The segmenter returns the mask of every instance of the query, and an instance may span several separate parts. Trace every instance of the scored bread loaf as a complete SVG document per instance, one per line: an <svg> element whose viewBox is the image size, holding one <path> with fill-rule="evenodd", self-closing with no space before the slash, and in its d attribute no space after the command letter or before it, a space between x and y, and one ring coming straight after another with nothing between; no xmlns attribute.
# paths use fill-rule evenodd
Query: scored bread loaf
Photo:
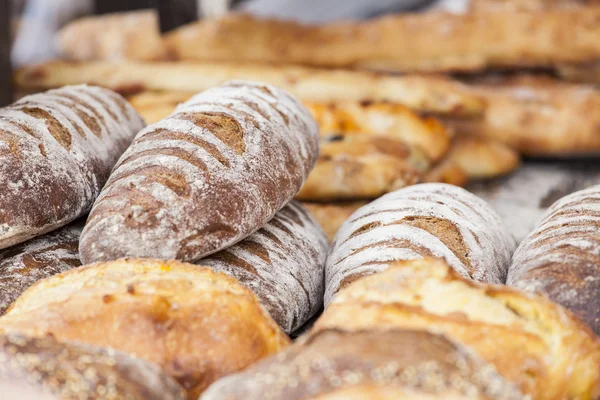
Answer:
<svg viewBox="0 0 600 400"><path fill-rule="evenodd" d="M89 210L106 181L114 164L133 139L136 133L143 128L143 121L125 99L110 90L88 86L73 86L25 97L12 105L0 109L0 182L3 194L0 198L0 249L8 247L63 226L81 216Z"/></svg>
<svg viewBox="0 0 600 400"><path fill-rule="evenodd" d="M334 240L328 257L325 274L326 284L325 304L329 303L337 291L359 278L386 269L391 261L413 259L428 256L443 257L462 276L476 280L493 283L504 283L511 255L516 245L514 239L505 229L499 217L485 201L459 187L438 183L430 183L411 186L386 195L357 210L340 229Z"/></svg>
<svg viewBox="0 0 600 400"><path fill-rule="evenodd" d="M525 399L515 386L498 375L493 366L487 363L460 344L435 333L399 329L380 332L367 330L348 333L342 329L326 329L314 334L309 334L281 353L260 362L241 373L227 377L215 383L201 396L201 400L299 400L346 399L350 398L378 400L395 399L421 399L424 395L428 399ZM366 390L372 391L369 396L359 397Z"/></svg>
<svg viewBox="0 0 600 400"><path fill-rule="evenodd" d="M311 334L324 330L337 329L354 332L366 330L385 331L391 329L411 329L441 334L464 345L495 366L498 372L532 399L597 399L600 394L600 339L568 311L545 298L499 285L484 284L461 277L443 259L425 259L393 263L386 271L360 279L339 293L313 327Z"/></svg>
<svg viewBox="0 0 600 400"><path fill-rule="evenodd" d="M327 236L329 242L333 241L335 235L344 222L358 209L368 203L360 200L355 202L320 203L313 203L303 202L302 205L306 208L319 224Z"/></svg>
<svg viewBox="0 0 600 400"><path fill-rule="evenodd" d="M61 229L30 240L26 242L0 251L0 315L2 315L14 300L29 287L36 282L47 277L63 272L81 265L78 254L78 244L84 221L80 220Z"/></svg>
<svg viewBox="0 0 600 400"><path fill-rule="evenodd" d="M512 263L508 271L507 284L524 290L541 293L575 313L593 329L600 336L600 239L597 234L600 223L600 186L593 187L576 192L564 197L553 204L542 217L537 228L524 239L513 256Z"/></svg>
<svg viewBox="0 0 600 400"><path fill-rule="evenodd" d="M0 320L0 329L5 332L18 332L37 337L51 335L60 341L74 341L117 349L159 365L188 390L189 398L195 400L201 391L218 378L246 367L256 361L287 346L289 340L258 302L256 296L233 278L205 267L170 261L123 259L113 262L80 267L38 282L31 287L14 303Z"/></svg>
<svg viewBox="0 0 600 400"><path fill-rule="evenodd" d="M96 399L167 400L185 400L185 392L177 382L163 372L158 366L114 350L76 343L60 343L50 336L39 338L33 338L18 334L0 335L0 392L5 400L47 400L71 399L92 400Z"/></svg>
<svg viewBox="0 0 600 400"><path fill-rule="evenodd" d="M80 254L83 263L115 259L127 256L194 261L227 247L248 236L266 223L299 191L315 162L318 152L318 129L309 112L294 98L282 90L258 83L236 81L202 92L179 107L171 116L142 130L118 163L92 210L80 240Z"/></svg>
<svg viewBox="0 0 600 400"><path fill-rule="evenodd" d="M277 213L266 225L244 240L218 253L198 261L200 265L213 268L213 270L231 275L254 292L275 321L287 332L291 333L299 328L323 307L324 283L323 279L325 260L327 255L328 243L326 237L318 224L298 202L291 202Z"/></svg>

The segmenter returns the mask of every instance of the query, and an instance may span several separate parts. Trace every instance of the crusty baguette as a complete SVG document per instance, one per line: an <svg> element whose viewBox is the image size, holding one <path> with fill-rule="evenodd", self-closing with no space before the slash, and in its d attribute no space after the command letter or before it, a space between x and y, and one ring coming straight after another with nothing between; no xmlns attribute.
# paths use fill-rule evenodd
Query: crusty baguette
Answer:
<svg viewBox="0 0 600 400"><path fill-rule="evenodd" d="M261 358L285 348L289 340L258 302L254 294L231 277L208 268L171 261L124 259L112 263L96 264L71 270L38 282L26 291L0 320L0 328L5 332L15 331L37 337L51 335L60 341L74 341L118 349L159 365L170 375L179 381L189 393L188 399L195 400L203 389L222 376L242 369Z"/></svg>
<svg viewBox="0 0 600 400"><path fill-rule="evenodd" d="M500 285L481 284L462 277L441 260L423 259L393 264L386 271L359 280L340 292L314 326L312 333L335 328L347 331L402 329L413 329L441 334L470 348L487 361L495 365L499 373L508 380L517 384L521 390L535 400L558 399L596 399L600 394L600 339L568 311L541 296L536 296Z"/></svg>
<svg viewBox="0 0 600 400"><path fill-rule="evenodd" d="M14 300L29 287L36 282L47 277L63 272L81 265L78 253L78 244L80 235L85 221L80 220L63 228L6 249L0 250L0 315L2 315Z"/></svg>
<svg viewBox="0 0 600 400"><path fill-rule="evenodd" d="M0 335L0 391L3 400L49 400L70 399L93 400L97 399L114 400L126 399L137 400L182 400L186 398L184 389L173 379L164 373L158 366L111 349L75 343L60 343L50 336L39 338L33 338L18 334Z"/></svg>
<svg viewBox="0 0 600 400"><path fill-rule="evenodd" d="M298 202L291 202L277 213L274 218L259 230L244 240L222 251L197 262L199 265L210 266L213 270L231 275L254 292L275 321L288 333L292 333L299 328L321 309L323 305L324 283L323 278L328 246L326 237L318 224Z"/></svg>
<svg viewBox="0 0 600 400"><path fill-rule="evenodd" d="M194 261L225 248L247 237L266 223L300 190L316 160L318 152L318 130L315 122L299 101L280 89L253 82L235 81L198 94L180 107L169 117L142 130L118 163L92 210L80 241L80 255L83 263L111 260L126 256Z"/></svg>
<svg viewBox="0 0 600 400"><path fill-rule="evenodd" d="M167 57L166 47L160 33L158 13L154 10L140 10L135 11L80 18L70 23L59 31L56 37L57 48L62 58L73 60L89 61L94 60L114 61L125 60L161 60Z"/></svg>
<svg viewBox="0 0 600 400"><path fill-rule="evenodd" d="M388 194L357 210L341 227L332 244L328 258L325 272L326 286L325 300L326 306L338 291L363 276L373 274L386 269L392 261L416 259L429 256L444 257L460 275L471 279L492 283L504 283L512 252L516 246L513 238L505 229L499 217L485 201L461 188L452 185L431 183L412 186Z"/></svg>
<svg viewBox="0 0 600 400"><path fill-rule="evenodd" d="M515 386L498 375L494 368L462 345L434 333L407 330L367 331L347 332L341 328L321 331L301 339L291 347L278 355L262 361L243 372L223 379L216 383L202 396L200 400L267 400L368 399L372 400L427 399L491 399L520 400L525 398Z"/></svg>
<svg viewBox="0 0 600 400"><path fill-rule="evenodd" d="M399 72L480 71L490 67L551 66L560 63L576 63L600 59L600 26L597 22L600 15L600 7L584 8L527 12L503 11L489 13L453 14L438 12L391 15L362 22L338 22L319 26L298 24L293 22L262 19L236 14L229 15L217 20L202 20L182 27L168 34L166 40L171 52L182 60L299 64L326 67L356 67Z"/></svg>
<svg viewBox="0 0 600 400"><path fill-rule="evenodd" d="M463 115L475 115L483 113L484 103L477 95L467 93L465 86L453 80L438 76L392 76L362 71L316 69L298 66L276 66L230 63L143 63L129 62L115 63L105 62L79 63L55 61L35 66L22 68L15 73L15 80L18 88L30 90L52 88L75 83L93 83L127 94L139 93L145 90L196 92L216 86L233 79L255 80L284 89L304 100L322 102L337 100L372 101L387 101L400 104L418 110L440 114Z"/></svg>
<svg viewBox="0 0 600 400"><path fill-rule="evenodd" d="M599 336L600 334L600 242L598 237L600 194L600 186L593 187L573 193L559 200L552 205L541 219L539 226L522 242L515 253L509 270L507 284L529 291L542 293L554 301L569 309L582 318Z"/></svg>
<svg viewBox="0 0 600 400"><path fill-rule="evenodd" d="M310 213L320 225L326 234L329 242L333 241L335 235L343 223L358 209L368 203L367 202L361 201L356 201L352 202L323 203L303 202L303 205Z"/></svg>
<svg viewBox="0 0 600 400"><path fill-rule="evenodd" d="M118 158L131 142L138 131L143 128L143 121L131 106L123 98L112 91L96 87L74 86L25 97L8 107L0 108L0 183L2 190L0 197L0 249L14 245L67 224L89 211Z"/></svg>
<svg viewBox="0 0 600 400"><path fill-rule="evenodd" d="M495 140L484 137L458 134L453 140L451 147L447 156L451 162L459 166L462 170L466 172L468 179L487 179L501 176L513 171L519 167L520 163L520 156L515 150L502 143Z"/></svg>
<svg viewBox="0 0 600 400"><path fill-rule="evenodd" d="M470 86L472 90L486 99L487 107L484 118L458 119L445 119L445 123L454 128L456 132L477 136L483 136L500 141L527 155L538 156L581 154L590 153L594 154L600 152L600 90L592 86L562 82L548 77L518 76L518 77L494 79L477 83Z"/></svg>

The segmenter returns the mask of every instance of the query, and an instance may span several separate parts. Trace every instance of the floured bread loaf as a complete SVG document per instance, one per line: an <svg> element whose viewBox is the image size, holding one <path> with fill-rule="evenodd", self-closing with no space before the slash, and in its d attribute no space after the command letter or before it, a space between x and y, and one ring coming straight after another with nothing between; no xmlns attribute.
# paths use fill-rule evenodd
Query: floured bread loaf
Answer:
<svg viewBox="0 0 600 400"><path fill-rule="evenodd" d="M0 316L17 297L30 286L41 279L63 272L81 265L78 254L78 244L80 235L85 221L79 221L58 230L30 240L26 242L0 251Z"/></svg>
<svg viewBox="0 0 600 400"><path fill-rule="evenodd" d="M509 269L507 284L529 291L542 293L554 301L571 310L585 321L600 336L600 238L597 233L600 222L600 186L593 187L573 193L555 202L546 212L537 228L525 238L516 251Z"/></svg>
<svg viewBox="0 0 600 400"><path fill-rule="evenodd" d="M80 242L81 260L86 263L129 256L194 261L227 247L248 236L266 223L300 190L316 160L318 152L318 129L309 112L294 98L280 89L252 82L231 82L222 86L202 92L181 106L169 117L142 130L119 162L91 212Z"/></svg>
<svg viewBox="0 0 600 400"><path fill-rule="evenodd" d="M301 339L288 349L251 367L242 373L224 378L210 387L200 400L279 400L368 399L372 400L425 399L498 399L512 400L525 399L515 386L498 375L493 366L487 363L460 344L433 333L409 330L365 331L347 332L342 329L326 329Z"/></svg>
<svg viewBox="0 0 600 400"><path fill-rule="evenodd" d="M0 335L0 392L4 400L48 400L73 399L92 400L96 399L169 400L185 400L185 391L176 382L155 365L109 348L104 348L75 343L61 343L49 336L41 338L33 338L18 334Z"/></svg>
<svg viewBox="0 0 600 400"><path fill-rule="evenodd" d="M0 181L2 188L0 199L0 249L8 247L63 226L89 211L119 157L131 142L138 131L143 128L143 121L129 104L120 96L110 90L88 86L73 86L25 97L13 104L0 110Z"/></svg>
<svg viewBox="0 0 600 400"><path fill-rule="evenodd" d="M289 340L261 306L252 292L227 275L215 272L208 268L171 261L123 259L114 262L77 268L38 282L27 290L0 319L0 329L5 332L17 332L36 337L51 335L59 341L74 341L117 349L159 365L189 391L189 400L195 400L203 389L222 376L238 371L264 357L280 350L288 345Z"/></svg>
<svg viewBox="0 0 600 400"><path fill-rule="evenodd" d="M242 284L253 290L270 315L286 332L291 333L300 327L322 308L324 289L324 268L328 247L328 243L325 235L318 224L298 202L291 202L277 213L274 218L259 230L244 240L218 253L196 263L233 276Z"/></svg>
<svg viewBox="0 0 600 400"><path fill-rule="evenodd" d="M568 311L541 296L536 296L500 285L483 284L461 277L444 260L428 258L395 263L381 273L360 279L339 293L315 325L311 334L324 330L337 329L353 332L368 330L385 331L392 329L411 329L440 334L469 348L494 365L499 373L531 398L536 400L555 399L597 399L600 394L600 339Z"/></svg>
<svg viewBox="0 0 600 400"><path fill-rule="evenodd" d="M332 244L326 267L326 285L325 304L329 303L337 291L362 276L369 275L387 268L390 262L398 260L408 260L428 256L443 257L461 275L475 280L493 283L504 283L511 255L516 245L514 239L505 229L500 219L487 203L463 189L451 185L431 183L411 186L386 195L357 210L340 229Z"/></svg>

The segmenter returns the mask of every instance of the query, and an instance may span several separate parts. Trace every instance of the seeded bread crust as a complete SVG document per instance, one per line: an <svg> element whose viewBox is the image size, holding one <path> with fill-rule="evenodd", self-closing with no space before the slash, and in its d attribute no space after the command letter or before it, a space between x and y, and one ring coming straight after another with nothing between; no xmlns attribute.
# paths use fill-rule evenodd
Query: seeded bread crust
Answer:
<svg viewBox="0 0 600 400"><path fill-rule="evenodd" d="M10 106L0 109L0 172L2 191L0 198L0 249L9 247L65 225L88 212L106 181L114 164L144 125L142 120L125 99L110 90L83 85L63 88L25 97Z"/></svg>
<svg viewBox="0 0 600 400"><path fill-rule="evenodd" d="M177 108L172 115L140 132L134 142L120 160L91 212L80 242L80 254L83 263L118 259L123 256L194 261L230 246L248 236L265 224L300 190L316 160L318 152L318 129L309 112L294 98L282 90L256 83L237 81L202 92Z"/></svg>

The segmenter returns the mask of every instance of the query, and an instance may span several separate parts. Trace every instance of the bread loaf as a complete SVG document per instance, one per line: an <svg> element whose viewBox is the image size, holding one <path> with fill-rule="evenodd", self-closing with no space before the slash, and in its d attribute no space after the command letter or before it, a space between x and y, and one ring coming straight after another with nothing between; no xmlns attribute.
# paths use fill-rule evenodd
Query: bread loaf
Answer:
<svg viewBox="0 0 600 400"><path fill-rule="evenodd" d="M14 245L65 225L89 211L118 158L143 126L142 120L124 99L111 91L96 87L74 86L25 97L10 106L0 109L0 183L3 189L0 198L0 249Z"/></svg>
<svg viewBox="0 0 600 400"><path fill-rule="evenodd" d="M368 203L361 201L357 201L355 202L321 203L311 203L305 202L301 204L306 208L319 224L327 236L330 243L339 229L346 220L358 209Z"/></svg>
<svg viewBox="0 0 600 400"><path fill-rule="evenodd" d="M469 183L469 177L467 173L458 163L456 159L451 159L448 155L432 166L425 174L423 178L423 182L430 183L444 183L464 187Z"/></svg>
<svg viewBox="0 0 600 400"><path fill-rule="evenodd" d="M114 350L73 343L61 343L49 336L41 338L32 338L18 334L0 335L0 392L4 400L47 400L74 399L91 400L95 399L114 400L124 399L141 400L182 400L186 398L184 390L171 378L164 373L158 366Z"/></svg>
<svg viewBox="0 0 600 400"><path fill-rule="evenodd" d="M14 74L18 88L29 90L53 88L75 83L90 82L128 94L140 93L145 90L196 92L216 86L233 79L239 79L263 82L286 90L302 99L320 102L347 100L362 101L386 101L402 104L413 109L440 114L470 116L482 114L486 105L478 95L468 94L465 86L454 80L438 76L405 75L399 76L341 69L334 70L285 65L279 65L224 63L154 62L150 63L128 62L111 63L107 62L77 63L61 61L55 61L20 69Z"/></svg>
<svg viewBox="0 0 600 400"><path fill-rule="evenodd" d="M326 285L325 304L329 303L337 291L362 276L369 275L387 268L390 262L398 260L408 260L428 256L443 257L462 276L476 280L493 283L504 283L511 255L516 245L514 240L506 230L497 214L482 200L463 189L448 184L421 184L402 189L384 196L357 210L340 229L332 244L326 267Z"/></svg>
<svg viewBox="0 0 600 400"><path fill-rule="evenodd" d="M231 247L197 262L201 265L213 268L213 270L231 275L254 292L275 321L287 332L291 333L300 327L323 307L324 283L323 279L325 260L327 255L328 243L326 237L318 224L298 202L291 202L277 213L274 218L259 230L244 240Z"/></svg>
<svg viewBox="0 0 600 400"><path fill-rule="evenodd" d="M520 163L520 156L516 151L504 144L496 140L483 137L459 134L453 139L451 147L448 154L450 161L460 166L466 173L470 179L489 179L510 173L519 167Z"/></svg>
<svg viewBox="0 0 600 400"><path fill-rule="evenodd" d="M178 108L171 116L142 130L120 160L91 212L80 242L80 254L83 263L115 259L127 256L194 261L227 247L248 236L269 221L299 190L316 160L318 152L318 135L317 126L307 110L295 99L282 90L252 82L231 82L226 85L202 92Z"/></svg>
<svg viewBox="0 0 600 400"><path fill-rule="evenodd" d="M547 211L536 229L526 237L515 252L508 274L507 284L529 291L541 293L577 314L584 321L600 336L600 238L598 238L598 227L600 223L600 186L593 187L573 193L555 202Z"/></svg>
<svg viewBox="0 0 600 400"><path fill-rule="evenodd" d="M244 368L261 358L284 348L290 341L261 306L253 293L229 276L198 266L169 261L123 259L112 263L96 264L71 270L38 282L27 290L0 319L0 329L5 332L17 332L36 337L51 335L61 342L72 340L93 345L115 348L159 365L189 392L189 399L196 399L201 391L218 378Z"/></svg>
<svg viewBox="0 0 600 400"><path fill-rule="evenodd" d="M339 293L314 326L313 334L322 330L339 329L353 332L367 330L411 329L441 334L466 346L494 365L499 373L532 399L596 399L600 394L600 340L567 310L540 296L535 296L500 285L482 284L462 277L442 260L423 259L395 263L382 273L360 279Z"/></svg>
<svg viewBox="0 0 600 400"><path fill-rule="evenodd" d="M550 66L560 63L577 63L600 59L600 43L596 40L600 34L600 7L569 9L525 12L505 11L489 13L453 14L441 12L413 13L390 15L361 22L347 21L318 25L305 25L287 21L272 20L237 14L230 14L220 19L206 19L183 26L169 33L166 39L170 51L177 57L184 60L298 64L326 67L363 68L399 72L422 72L479 71L495 67L537 67Z"/></svg>
<svg viewBox="0 0 600 400"><path fill-rule="evenodd" d="M323 330L301 339L288 349L251 367L242 373L224 378L210 387L200 400L295 400L347 398L382 400L396 399L525 399L514 386L498 375L494 368L460 344L433 333L408 330L367 331L347 332L341 329ZM369 395L364 395L368 389Z"/></svg>
<svg viewBox="0 0 600 400"><path fill-rule="evenodd" d="M84 221L80 220L61 229L30 240L26 242L0 251L0 315L2 315L14 300L29 287L36 282L47 277L63 272L81 265L78 254L78 247L79 237L84 225Z"/></svg>

